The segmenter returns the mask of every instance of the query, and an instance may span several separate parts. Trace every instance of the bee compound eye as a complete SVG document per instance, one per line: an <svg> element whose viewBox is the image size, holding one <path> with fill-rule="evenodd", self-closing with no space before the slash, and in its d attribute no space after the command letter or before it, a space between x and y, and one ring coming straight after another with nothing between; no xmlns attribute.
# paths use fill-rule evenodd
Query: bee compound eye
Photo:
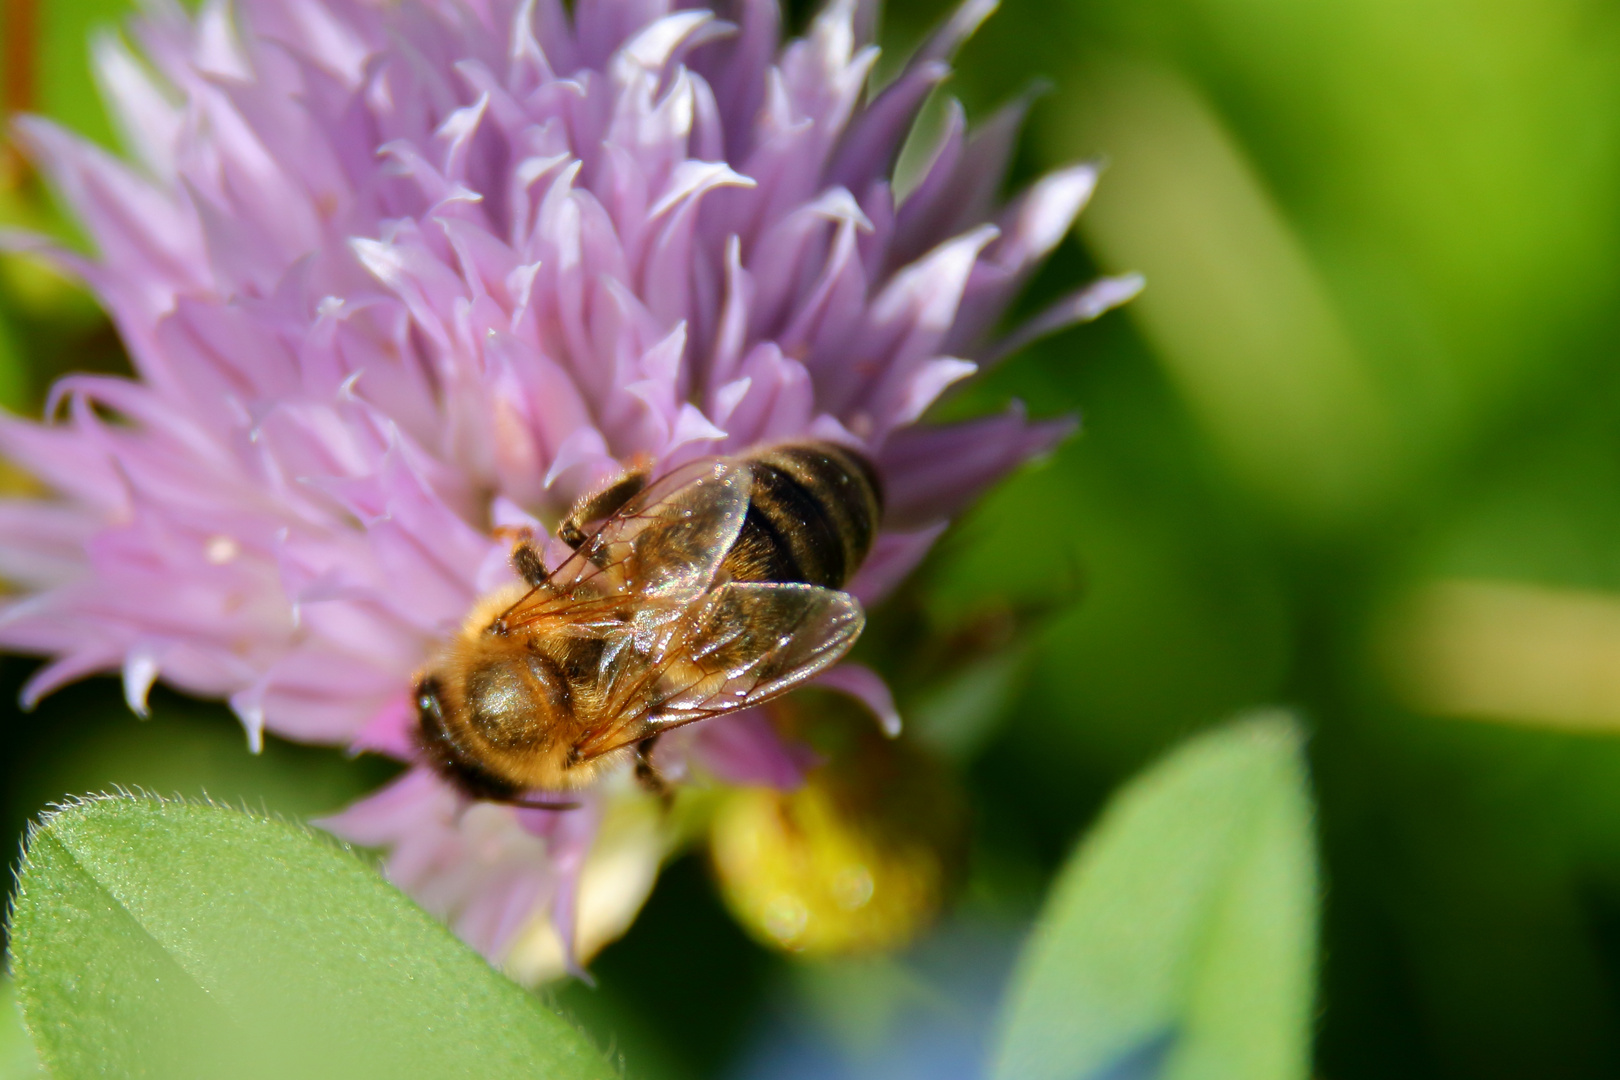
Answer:
<svg viewBox="0 0 1620 1080"><path fill-rule="evenodd" d="M432 724L435 728L442 728L444 711L441 696L441 688L438 680L430 677L423 679L417 684L415 702L419 717L423 722Z"/></svg>

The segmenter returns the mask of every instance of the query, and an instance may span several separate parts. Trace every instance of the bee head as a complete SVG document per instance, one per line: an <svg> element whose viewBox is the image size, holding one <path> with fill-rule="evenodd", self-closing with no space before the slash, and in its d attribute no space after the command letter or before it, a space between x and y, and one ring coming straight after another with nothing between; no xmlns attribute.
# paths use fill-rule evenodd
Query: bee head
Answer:
<svg viewBox="0 0 1620 1080"><path fill-rule="evenodd" d="M571 690L559 667L546 656L517 645L474 650L419 681L416 694L420 741L432 765L473 797L508 799L527 789L546 785L555 769L554 759L572 716Z"/></svg>

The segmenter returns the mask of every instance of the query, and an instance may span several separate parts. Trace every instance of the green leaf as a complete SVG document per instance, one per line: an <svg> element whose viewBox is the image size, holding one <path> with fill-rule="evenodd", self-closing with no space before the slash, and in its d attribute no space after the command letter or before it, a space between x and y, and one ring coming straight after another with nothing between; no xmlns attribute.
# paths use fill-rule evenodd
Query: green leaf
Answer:
<svg viewBox="0 0 1620 1080"><path fill-rule="evenodd" d="M31 835L16 899L12 960L25 1020L49 1073L60 1080L82 1077L519 1077L558 1080L612 1077L616 1073L578 1031L498 973L346 850L300 827L220 807L110 796L71 806L53 815Z"/></svg>
<svg viewBox="0 0 1620 1080"><path fill-rule="evenodd" d="M1298 731L1285 715L1268 714L1198 737L1117 794L1052 891L1009 993L993 1075L1000 1080L1091 1080L1156 1077L1168 1080L1300 1080L1309 1077L1317 892L1310 803Z"/></svg>
<svg viewBox="0 0 1620 1080"><path fill-rule="evenodd" d="M15 985L9 977L0 976L0 1080L32 1080L41 1076L36 1055L18 1009Z"/></svg>

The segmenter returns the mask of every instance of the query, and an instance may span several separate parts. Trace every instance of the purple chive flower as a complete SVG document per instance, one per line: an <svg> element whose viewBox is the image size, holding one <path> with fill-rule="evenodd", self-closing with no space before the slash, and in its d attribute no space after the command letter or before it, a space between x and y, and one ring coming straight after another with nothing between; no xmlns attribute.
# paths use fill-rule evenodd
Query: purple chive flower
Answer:
<svg viewBox="0 0 1620 1080"><path fill-rule="evenodd" d="M52 497L0 502L0 573L22 591L4 610L0 646L50 657L24 693L28 702L89 673L119 671L137 713L155 681L231 703L256 747L265 729L290 739L370 748L410 760L411 677L481 595L511 579L500 526L545 527L579 495L636 460L662 465L810 434L862 447L881 469L890 502L885 528L852 591L876 601L917 563L948 520L1006 471L1061 439L1069 421L1029 422L1021 410L952 426L919 422L940 393L1030 337L1097 314L1135 292L1134 279L1100 280L1009 337L995 338L999 315L1084 205L1096 176L1088 165L1049 174L1005 206L996 197L1020 115L1011 107L969 135L956 105L914 190L897 200L890 179L899 148L954 49L994 5L967 0L890 85L869 94L871 7L833 0L802 39L783 42L776 0L740 0L718 14L656 0L484 0L237 0L187 15L171 0L154 0L130 36L98 41L95 63L134 161L120 160L41 120L21 120L19 135L93 238L93 259L12 234L4 242L43 250L88 283L117 323L138 377L70 376L55 387L44 423L0 419L0 450L48 485ZM339 836L388 849L388 874L476 946L531 981L557 972L623 929L646 895L670 840L655 806L609 782L569 813L471 806L421 767L326 823ZM659 746L665 766L739 783L794 784L803 762L756 713L693 724ZM849 664L824 678L893 717L880 681Z"/></svg>

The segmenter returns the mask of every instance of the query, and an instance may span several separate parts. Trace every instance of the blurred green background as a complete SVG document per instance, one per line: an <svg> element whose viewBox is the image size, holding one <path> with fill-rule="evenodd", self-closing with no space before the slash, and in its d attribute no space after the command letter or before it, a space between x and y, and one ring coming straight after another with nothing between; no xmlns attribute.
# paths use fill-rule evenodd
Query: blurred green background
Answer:
<svg viewBox="0 0 1620 1080"><path fill-rule="evenodd" d="M1016 936L1061 858L1115 784L1190 732L1248 706L1280 701L1307 718L1324 848L1325 939L1316 1072L1325 1078L1620 1076L1620 362L1620 1L1576 0L1008 0L965 51L950 85L975 119L1024 94L1032 107L1012 184L1074 158L1103 157L1109 168L1078 233L1031 288L1030 309L1096 271L1143 271L1149 288L1126 312L1044 341L975 386L950 412L984 411L1018 395L1044 413L1081 412L1086 427L1048 462L1010 480L952 532L914 586L877 618L867 653L897 681L903 709L962 767L976 812L975 864L957 919ZM561 1003L625 1054L632 1076L728 1074L781 1008L805 1010L834 1037L860 1041L883 1008L851 1020L850 987L867 1003L915 994L917 955L854 966L793 964L751 945L720 908L698 858L671 867L634 930L592 965L600 985L562 990ZM256 759L222 708L159 694L152 722L136 722L109 681L70 688L28 715L11 705L29 662L0 663L0 827L13 837L48 800L120 783L248 801L297 815L329 810L378 782L374 764L274 742ZM37 410L52 376L72 368L118 369L118 345L86 297L22 259L0 256L0 403ZM0 44L7 109L31 108L110 141L88 70L87 35L126 9L118 0L7 0ZM63 229L33 180L10 159L0 164L0 223ZM882 36L892 64L945 12L937 0L892 0ZM939 646L918 656L897 647L921 626Z"/></svg>

